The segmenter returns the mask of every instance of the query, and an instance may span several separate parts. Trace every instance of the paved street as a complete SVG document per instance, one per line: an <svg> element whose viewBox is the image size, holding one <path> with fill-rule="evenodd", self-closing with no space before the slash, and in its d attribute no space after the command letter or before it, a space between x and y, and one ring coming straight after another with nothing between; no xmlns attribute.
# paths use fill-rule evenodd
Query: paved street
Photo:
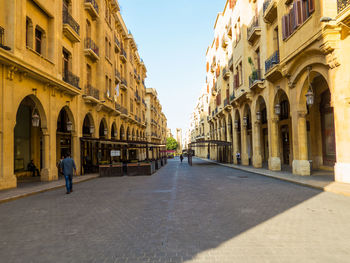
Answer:
<svg viewBox="0 0 350 263"><path fill-rule="evenodd" d="M6 203L0 204L0 262L179 262L350 262L350 198L305 187L197 160L189 167L186 162L180 164L178 160L170 160L167 166L151 177L100 178L76 185L71 195L66 195L64 189L58 189Z"/></svg>

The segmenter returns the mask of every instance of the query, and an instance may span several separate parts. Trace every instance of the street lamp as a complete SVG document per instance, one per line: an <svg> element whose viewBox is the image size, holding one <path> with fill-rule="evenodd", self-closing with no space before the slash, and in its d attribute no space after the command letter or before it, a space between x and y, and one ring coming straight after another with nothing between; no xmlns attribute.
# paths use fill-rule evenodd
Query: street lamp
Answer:
<svg viewBox="0 0 350 263"><path fill-rule="evenodd" d="M274 108L275 109L275 113L276 115L280 115L281 113L281 108L280 104L277 103Z"/></svg>
<svg viewBox="0 0 350 263"><path fill-rule="evenodd" d="M68 132L72 131L73 125L71 121L69 120L68 119L66 126L67 124L67 131L70 131Z"/></svg>
<svg viewBox="0 0 350 263"><path fill-rule="evenodd" d="M117 131L114 131L114 137L117 137Z"/></svg>
<svg viewBox="0 0 350 263"><path fill-rule="evenodd" d="M104 136L107 136L108 132L107 128L104 128Z"/></svg>
<svg viewBox="0 0 350 263"><path fill-rule="evenodd" d="M308 67L308 87L309 87L307 92L305 96L306 96L306 102L308 106L312 106L314 103L314 93L312 87L312 85L310 83L310 75L311 67Z"/></svg>
<svg viewBox="0 0 350 263"><path fill-rule="evenodd" d="M256 117L259 122L261 119L261 112L259 111L257 112L256 113Z"/></svg>
<svg viewBox="0 0 350 263"><path fill-rule="evenodd" d="M36 111L35 112L35 108L34 108L32 116L32 126L35 127L39 127L40 121L40 117Z"/></svg>
<svg viewBox="0 0 350 263"><path fill-rule="evenodd" d="M248 118L249 117L245 116L243 118L243 126L246 127L248 126Z"/></svg>
<svg viewBox="0 0 350 263"><path fill-rule="evenodd" d="M237 120L235 120L234 125L235 129L238 129L239 125L239 121Z"/></svg>
<svg viewBox="0 0 350 263"><path fill-rule="evenodd" d="M90 126L90 134L93 134L95 130L94 127L95 126Z"/></svg>

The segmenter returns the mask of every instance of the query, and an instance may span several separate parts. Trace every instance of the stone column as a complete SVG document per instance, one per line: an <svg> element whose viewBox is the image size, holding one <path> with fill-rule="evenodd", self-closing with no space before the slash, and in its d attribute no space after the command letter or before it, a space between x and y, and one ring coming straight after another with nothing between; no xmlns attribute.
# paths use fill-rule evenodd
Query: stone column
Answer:
<svg viewBox="0 0 350 263"><path fill-rule="evenodd" d="M233 158L234 164L238 164L237 162L236 153L237 153L239 149L238 148L238 129L236 128L234 128L233 133Z"/></svg>
<svg viewBox="0 0 350 263"><path fill-rule="evenodd" d="M242 164L245 165L249 165L248 147L247 140L248 136L247 135L247 127L243 126L241 130L241 144L242 142L241 149L241 154Z"/></svg>
<svg viewBox="0 0 350 263"><path fill-rule="evenodd" d="M77 170L77 175L81 175L81 162L80 145L80 141L78 136L76 132L72 132L72 156L75 162Z"/></svg>
<svg viewBox="0 0 350 263"><path fill-rule="evenodd" d="M269 124L269 134L270 134L269 139L269 152L270 150L269 157L269 169L275 171L280 171L281 169L281 161L279 151L279 139L278 124L279 120L278 117L274 117L269 120L268 124Z"/></svg>
<svg viewBox="0 0 350 263"><path fill-rule="evenodd" d="M41 171L41 181L50 181L54 178L52 178L52 174L50 171L50 136L47 128L42 130L43 136L43 167Z"/></svg>
<svg viewBox="0 0 350 263"><path fill-rule="evenodd" d="M262 160L261 137L261 125L260 121L256 121L254 124L253 137L253 166L257 168L261 168L262 166Z"/></svg>
<svg viewBox="0 0 350 263"><path fill-rule="evenodd" d="M296 123L298 125L293 125L293 142L297 142L297 145L294 144L297 149L294 151L294 155L292 166L293 170L293 174L296 174L305 176L310 175L310 164L308 160L308 155L307 134L306 119L307 111L298 111L300 112L293 113L293 117L297 119L295 123L292 119L292 124Z"/></svg>

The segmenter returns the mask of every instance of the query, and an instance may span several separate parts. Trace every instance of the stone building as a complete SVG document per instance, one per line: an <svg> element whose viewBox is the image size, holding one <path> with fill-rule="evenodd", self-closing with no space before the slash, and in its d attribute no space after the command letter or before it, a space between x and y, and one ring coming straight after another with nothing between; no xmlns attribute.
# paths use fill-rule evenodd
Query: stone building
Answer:
<svg viewBox="0 0 350 263"><path fill-rule="evenodd" d="M215 24L214 39L206 52L207 92L210 97L208 112L208 123L210 127L210 139L231 142L234 151L228 152L236 162L235 153L240 153L243 165L252 165L257 168L265 166L272 170L289 169L295 174L308 176L315 169L335 171L335 181L350 183L350 155L348 150L350 146L350 124L349 120L350 110L350 81L347 73L350 66L348 61L350 1L296 0L292 1L278 0L228 0L222 13L218 14ZM212 147L212 157L219 156Z"/></svg>
<svg viewBox="0 0 350 263"><path fill-rule="evenodd" d="M77 164L79 175L98 171L98 165L112 161L142 160L146 159L146 150L139 147L129 148L130 142L137 147L137 142L144 143L146 139L146 89L144 83L146 76L146 67L139 55L134 38L127 28L119 11L119 6L117 0L20 0L16 1L0 0L0 176L0 189L16 187L18 179L28 176L27 165L32 159L41 172L41 181L57 180L58 174L56 164L63 154L70 151ZM109 154L110 149L120 150L120 155L112 160Z"/></svg>
<svg viewBox="0 0 350 263"><path fill-rule="evenodd" d="M182 129L180 128L176 128L176 140L178 144L177 151L177 152L181 152L183 148L182 147Z"/></svg>

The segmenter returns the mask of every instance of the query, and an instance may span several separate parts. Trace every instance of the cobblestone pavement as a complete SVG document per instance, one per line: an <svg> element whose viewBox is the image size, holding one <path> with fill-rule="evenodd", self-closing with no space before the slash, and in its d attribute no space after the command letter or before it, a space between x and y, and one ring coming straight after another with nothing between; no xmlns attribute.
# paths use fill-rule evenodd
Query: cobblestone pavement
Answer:
<svg viewBox="0 0 350 263"><path fill-rule="evenodd" d="M305 187L209 163L196 159L192 167L177 160L170 160L167 166L151 177L100 178L84 183L76 185L72 194L68 195L64 194L64 189L55 190L6 203L0 204L0 262L173 262L330 262L350 262L350 198Z"/></svg>

